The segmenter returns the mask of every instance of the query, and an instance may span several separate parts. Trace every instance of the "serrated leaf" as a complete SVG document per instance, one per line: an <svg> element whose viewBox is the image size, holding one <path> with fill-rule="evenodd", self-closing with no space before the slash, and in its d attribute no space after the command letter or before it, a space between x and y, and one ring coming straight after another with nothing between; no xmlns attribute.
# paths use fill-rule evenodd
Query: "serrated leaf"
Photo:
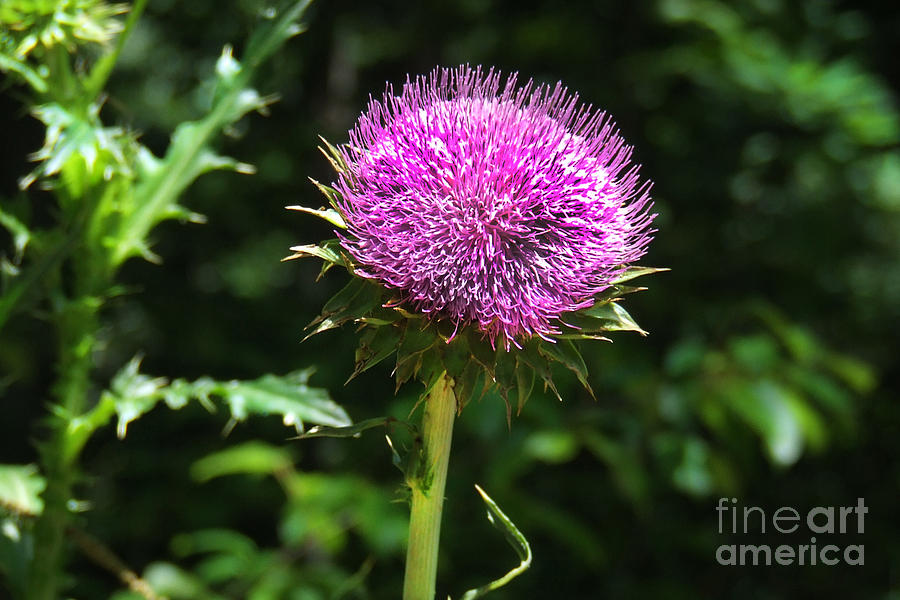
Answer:
<svg viewBox="0 0 900 600"><path fill-rule="evenodd" d="M148 376L139 372L142 357L135 357L115 375L111 383L111 389L103 393L101 402L112 402L118 415L117 432L118 439L124 439L127 433L127 426L132 422L155 407L162 394L162 390L167 384L167 380L163 378L156 378Z"/></svg>
<svg viewBox="0 0 900 600"><path fill-rule="evenodd" d="M326 315L334 314L345 309L351 305L355 298L364 292L368 284L364 280L357 278L353 278L346 285L325 303L322 313Z"/></svg>
<svg viewBox="0 0 900 600"><path fill-rule="evenodd" d="M425 390L419 398L424 399L441 378L445 372L442 357L437 349L433 347L428 350L420 354L421 358L421 363L418 375L419 380L423 382L425 386Z"/></svg>
<svg viewBox="0 0 900 600"><path fill-rule="evenodd" d="M437 340L437 336L434 330L430 327L420 328L417 323L407 322L404 331L404 336L399 348L399 354L404 357L422 352L433 345Z"/></svg>
<svg viewBox="0 0 900 600"><path fill-rule="evenodd" d="M503 394L517 386L516 378L516 355L502 350L498 350L493 373L494 379Z"/></svg>
<svg viewBox="0 0 900 600"><path fill-rule="evenodd" d="M37 92L43 95L47 90L47 83L41 75L26 62L8 54L0 52L0 71L11 71L18 74Z"/></svg>
<svg viewBox="0 0 900 600"><path fill-rule="evenodd" d="M0 464L0 507L21 515L34 516L40 515L43 510L44 504L41 494L46 487L46 480L40 475L36 465L10 465Z"/></svg>
<svg viewBox="0 0 900 600"><path fill-rule="evenodd" d="M107 412L118 414L117 432L120 438L126 437L127 425L151 410L162 400L172 409L178 409L186 405L189 399L194 398L212 411L211 396L220 397L229 408L234 422L241 421L251 415L280 415L286 426L292 426L301 432L305 423L336 426L350 425L352 421L341 407L331 400L326 390L307 386L307 381L312 371L308 369L279 376L269 374L250 381L219 381L204 376L192 382L180 378L170 383L164 378L151 377L139 372L140 358L134 358L114 377L110 390L104 392L97 407L78 423L83 426L96 427L103 424Z"/></svg>
<svg viewBox="0 0 900 600"><path fill-rule="evenodd" d="M438 339L437 335L432 327L420 328L418 322L406 320L402 325L404 334L397 351L397 359L393 374L396 381L395 391L399 391L403 383L418 375L422 365L422 360L428 349L434 346Z"/></svg>
<svg viewBox="0 0 900 600"><path fill-rule="evenodd" d="M422 365L422 353L402 357L398 353L398 359L392 375L394 376L396 382L395 387L395 393L399 391L400 387L405 383L417 375Z"/></svg>
<svg viewBox="0 0 900 600"><path fill-rule="evenodd" d="M666 268L659 268L635 266L630 266L625 270L623 274L610 282L612 284L617 285L634 279L643 276L655 273L670 271L672 269Z"/></svg>
<svg viewBox="0 0 900 600"><path fill-rule="evenodd" d="M285 426L294 426L298 431L302 431L305 423L312 423L337 427L350 425L352 421L342 407L330 399L325 389L307 387L306 382L310 370L294 372L284 376L266 375L252 381L235 381L221 384L212 392L222 397L229 406L234 419L241 421L251 414L262 415L281 415Z"/></svg>
<svg viewBox="0 0 900 600"><path fill-rule="evenodd" d="M529 568L532 560L532 554L529 542L509 518L477 483L475 487L488 509L487 517L491 524L502 531L507 541L513 548L520 559L520 564L511 570L504 576L481 587L469 590L463 595L462 600L474 600L502 587Z"/></svg>
<svg viewBox="0 0 900 600"><path fill-rule="evenodd" d="M125 157L125 147L133 141L122 128L114 127L104 127L99 117L100 103L95 103L81 109L56 103L49 103L33 108L34 116L46 125L45 139L42 147L29 158L41 162L36 169L20 180L19 187L24 190L40 177L48 178L61 173L70 197L78 197L83 194L86 181L108 176L113 173L131 175L131 169Z"/></svg>

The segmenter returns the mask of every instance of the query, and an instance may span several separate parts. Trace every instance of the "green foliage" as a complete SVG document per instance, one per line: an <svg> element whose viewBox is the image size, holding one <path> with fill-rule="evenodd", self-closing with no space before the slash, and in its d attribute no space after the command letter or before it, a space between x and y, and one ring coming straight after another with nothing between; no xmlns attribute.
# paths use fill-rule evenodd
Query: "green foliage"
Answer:
<svg viewBox="0 0 900 600"><path fill-rule="evenodd" d="M41 492L46 488L46 481L39 475L35 465L0 465L0 506L6 511L14 515L35 516L39 515L43 509L43 501L40 497Z"/></svg>
<svg viewBox="0 0 900 600"><path fill-rule="evenodd" d="M530 567L532 558L531 548L527 540L514 524L493 500L476 484L476 489L487 507L487 518L492 524L503 532L507 540L514 549L521 560L519 565L500 578L476 589L469 590L462 596L462 600L473 600L482 596L503 586Z"/></svg>
<svg viewBox="0 0 900 600"><path fill-rule="evenodd" d="M302 30L297 22L310 2L294 2L266 12L264 24L250 37L242 63L226 45L206 86L213 94L206 115L176 127L165 155L158 159L128 128L105 126L100 113L106 96L101 91L147 0L138 0L124 24L115 18L127 8L94 0L18 0L0 6L0 68L32 88L32 113L45 127L44 146L30 156L39 166L18 181L22 191L38 180L56 199L53 224L30 217L43 211L4 207L0 224L13 235L12 259L4 256L0 327L32 306L45 305L59 336L58 381L54 389L50 440L42 443L42 477L26 469L4 468L0 476L1 504L15 515L37 517L22 535L14 522L4 520L5 539L0 557L18 594L36 600L57 598L64 581L64 547L81 453L91 436L116 415L118 437L124 438L128 424L148 412L162 400L171 408L181 408L193 397L211 409L210 396L220 397L232 413L229 427L253 414L280 415L284 424L302 432L305 422L342 427L351 423L345 411L331 400L326 391L306 385L311 370L296 371L283 377L267 375L252 381L219 381L205 376L192 381L141 375L137 358L113 377L110 388L96 399L92 392L94 361L104 305L121 291L115 280L121 265L135 255L158 263L160 259L150 249L149 234L160 222L173 219L203 222L204 218L178 205L179 196L202 174L219 168L251 173L252 167L218 154L211 148L215 138L250 112L263 110L273 99L262 96L250 85L258 69L282 44ZM107 568L118 563L107 550L93 552ZM101 56L93 54L92 44L101 44ZM115 48L107 46L119 34Z"/></svg>
<svg viewBox="0 0 900 600"><path fill-rule="evenodd" d="M285 449L253 441L210 454L195 462L191 470L194 478L202 483L221 477L274 477L285 494L285 505L278 529L282 546L278 548L261 548L248 536L229 529L207 529L175 536L171 545L173 555L180 560L197 563L190 571L175 563L156 563L149 565L142 577L158 593L174 598L223 598L234 592L246 598L305 598L361 597L363 576L371 569L373 559L397 555L402 549L406 534L407 521L401 506L390 503L386 493L360 477L307 473L295 470L292 459ZM352 535L357 535L373 556L362 563L355 574L340 567L335 559L346 550ZM122 599L135 597L125 593L115 596Z"/></svg>
<svg viewBox="0 0 900 600"><path fill-rule="evenodd" d="M10 583L10 588L21 595L24 591L31 541L28 531L28 520L41 514L44 508L44 502L41 496L46 487L46 481L39 473L36 465L0 465L0 574L4 575Z"/></svg>
<svg viewBox="0 0 900 600"><path fill-rule="evenodd" d="M664 415L671 422L680 422L691 412L717 438L724 442L745 427L756 432L769 457L775 464L788 465L798 461L805 446L814 451L821 451L827 443L830 432L847 434L853 425L852 404L854 395L870 393L875 377L866 365L842 354L826 349L804 328L788 323L770 308L764 308L762 315L771 327L771 331L731 337L726 348L711 348L699 340L687 340L673 347L666 360L667 379L662 388ZM691 440L691 462L696 465L706 461L700 456L713 455L715 450Z"/></svg>
<svg viewBox="0 0 900 600"><path fill-rule="evenodd" d="M59 57L59 53L53 54L60 46L66 51L73 51L76 46L88 43L106 44L122 30L122 25L115 17L126 11L128 6L121 4L110 4L102 0L11 0L0 7L0 70L11 72L23 78L36 92L47 93L51 84L49 80L54 67L53 62Z"/></svg>
<svg viewBox="0 0 900 600"><path fill-rule="evenodd" d="M693 77L709 86L739 87L763 102L765 107L782 105L787 109L787 117L801 128L817 128L827 124L862 146L880 146L894 142L900 134L900 120L894 110L892 98L885 86L853 60L845 59L828 62L815 61L815 55L795 51L766 31L749 27L742 14L742 7L733 8L718 2L706 0L666 0L659 5L662 18L676 24L690 24L702 27L711 33L711 37L672 55L666 69L683 69L690 65ZM724 79L717 76L725 69L730 75Z"/></svg>

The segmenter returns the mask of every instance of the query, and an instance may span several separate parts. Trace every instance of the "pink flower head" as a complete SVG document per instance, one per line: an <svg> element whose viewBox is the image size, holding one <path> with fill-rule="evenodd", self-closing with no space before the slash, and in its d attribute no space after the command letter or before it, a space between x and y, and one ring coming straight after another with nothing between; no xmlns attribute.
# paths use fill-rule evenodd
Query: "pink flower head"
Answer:
<svg viewBox="0 0 900 600"><path fill-rule="evenodd" d="M500 73L464 66L454 69L439 69L406 84L398 97L389 86L381 101L372 100L350 134L350 143L342 150L346 167L333 186L341 194L340 208L347 226L340 242L354 259L357 275L378 281L397 292L400 301L436 320L449 319L456 328L474 326L494 343L506 344L534 335L546 338L559 333L559 321L567 313L592 306L595 298L631 263L643 256L652 235L648 182L640 182L638 166L630 164L631 147L626 145L605 113L584 105L561 84L518 86L515 73L502 82Z"/></svg>

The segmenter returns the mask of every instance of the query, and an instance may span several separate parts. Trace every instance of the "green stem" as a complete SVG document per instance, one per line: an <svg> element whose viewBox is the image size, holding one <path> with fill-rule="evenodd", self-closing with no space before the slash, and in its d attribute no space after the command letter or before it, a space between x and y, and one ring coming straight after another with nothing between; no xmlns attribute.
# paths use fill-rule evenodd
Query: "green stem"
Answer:
<svg viewBox="0 0 900 600"><path fill-rule="evenodd" d="M411 514L403 600L434 600L442 510L452 437L453 425L457 408L452 379L443 373L427 397L423 419L422 452L416 475L407 479L412 491Z"/></svg>
<svg viewBox="0 0 900 600"><path fill-rule="evenodd" d="M122 30L118 37L114 50L100 58L95 65L85 83L86 97L93 100L102 92L123 48L135 25L145 8L148 0L135 0L130 10Z"/></svg>
<svg viewBox="0 0 900 600"><path fill-rule="evenodd" d="M59 315L60 348L59 379L54 390L57 398L56 410L51 422L53 428L51 440L42 447L43 470L47 480L47 487L43 495L45 506L34 530L34 553L28 576L27 600L57 600L63 582L64 548L65 531L70 521L69 501L72 497L72 489L77 476L77 463L80 447L72 438L70 423L85 410L90 386L90 375L92 368L92 354L98 328L98 304L92 296L83 296L74 300L65 299Z"/></svg>

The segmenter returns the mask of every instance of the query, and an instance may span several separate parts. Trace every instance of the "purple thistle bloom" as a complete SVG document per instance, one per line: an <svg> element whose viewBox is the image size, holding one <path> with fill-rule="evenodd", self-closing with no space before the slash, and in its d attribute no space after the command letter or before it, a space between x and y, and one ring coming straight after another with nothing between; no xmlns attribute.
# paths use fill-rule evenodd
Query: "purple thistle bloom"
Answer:
<svg viewBox="0 0 900 600"><path fill-rule="evenodd" d="M371 100L367 111L360 117L342 154L347 168L333 185L342 195L341 208L347 227L340 241L356 262L356 274L379 281L398 292L398 300L435 319L449 319L456 328L474 325L495 344L498 340L507 347L518 338L558 335L560 318L566 313L593 306L594 298L631 263L643 256L652 235L648 182L640 183L638 166L629 164L631 152L606 114L584 105L560 83L552 88L528 83L518 88L515 73L501 85L500 73L462 66L456 69L435 69L429 76L406 82L399 97L389 87L381 101Z"/></svg>

